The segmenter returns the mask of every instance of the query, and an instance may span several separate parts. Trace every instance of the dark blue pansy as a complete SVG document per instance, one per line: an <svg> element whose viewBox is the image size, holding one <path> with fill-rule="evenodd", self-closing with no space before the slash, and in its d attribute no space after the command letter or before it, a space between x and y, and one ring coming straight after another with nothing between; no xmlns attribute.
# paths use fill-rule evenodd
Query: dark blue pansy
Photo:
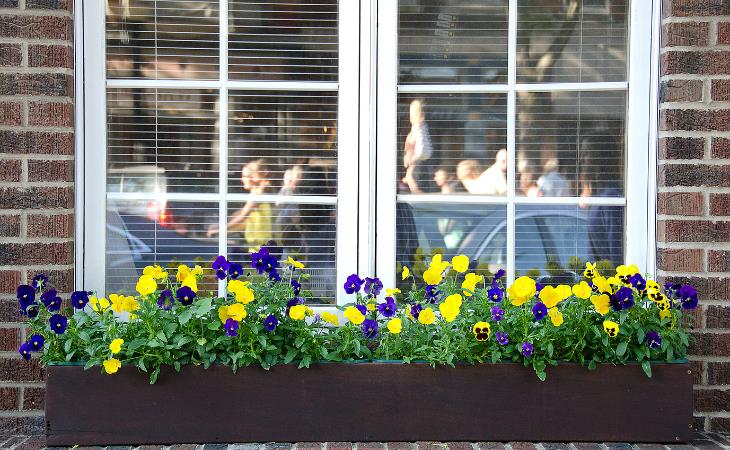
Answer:
<svg viewBox="0 0 730 450"><path fill-rule="evenodd" d="M503 346L509 344L509 338L508 333L504 332L500 332L499 331L495 332L495 338L498 343Z"/></svg>
<svg viewBox="0 0 730 450"><path fill-rule="evenodd" d="M520 350L521 354L525 357L531 357L534 351L534 347L532 343L528 342L524 342L521 344L521 348Z"/></svg>
<svg viewBox="0 0 730 450"><path fill-rule="evenodd" d="M493 282L499 280L505 276L506 272L504 269L500 269L494 274L493 278Z"/></svg>
<svg viewBox="0 0 730 450"><path fill-rule="evenodd" d="M363 280L356 274L350 274L347 278L344 284L344 289L347 294L352 294L358 292L363 284Z"/></svg>
<svg viewBox="0 0 730 450"><path fill-rule="evenodd" d="M33 288L37 290L41 290L46 286L48 281L48 277L44 274L39 274L34 277L33 278L31 284Z"/></svg>
<svg viewBox="0 0 730 450"><path fill-rule="evenodd" d="M265 247L260 247L259 251L251 253L251 267L257 270L260 275L265 271L266 263L265 259L269 257L269 250Z"/></svg>
<svg viewBox="0 0 730 450"><path fill-rule="evenodd" d="M374 278L366 277L364 285L364 293L368 295L375 296L379 295L383 287L383 284L379 278L375 277Z"/></svg>
<svg viewBox="0 0 730 450"><path fill-rule="evenodd" d="M188 286L184 286L177 290L176 295L177 298L180 303L185 306L188 306L192 304L197 294Z"/></svg>
<svg viewBox="0 0 730 450"><path fill-rule="evenodd" d="M157 302L157 304L161 309L166 310L170 310L174 304L175 300L172 293L170 289L166 289L161 292Z"/></svg>
<svg viewBox="0 0 730 450"><path fill-rule="evenodd" d="M235 263L230 263L227 272L231 279L236 279L243 274L243 269L242 265Z"/></svg>
<svg viewBox="0 0 730 450"><path fill-rule="evenodd" d="M293 298L287 302L286 306L286 315L288 316L290 308L293 306L304 303L304 299L300 297L295 297Z"/></svg>
<svg viewBox="0 0 730 450"><path fill-rule="evenodd" d="M81 290L83 291L74 291L71 295L70 300L73 307L77 309L83 309L87 305L89 300L89 296L88 292Z"/></svg>
<svg viewBox="0 0 730 450"><path fill-rule="evenodd" d="M27 308L23 314L27 315L30 319L36 318L38 316L39 312L38 304L34 303L27 307Z"/></svg>
<svg viewBox="0 0 730 450"><path fill-rule="evenodd" d="M279 323L279 322L275 315L271 314L265 318L264 323L264 327L267 332L271 332L275 330Z"/></svg>
<svg viewBox="0 0 730 450"><path fill-rule="evenodd" d="M650 331L646 333L646 342L647 346L651 349L657 349L661 346L662 340L661 335L656 331Z"/></svg>
<svg viewBox="0 0 730 450"><path fill-rule="evenodd" d="M21 311L25 312L30 305L34 303L35 299L36 291L32 286L28 285L20 285L17 289L17 297Z"/></svg>
<svg viewBox="0 0 730 450"><path fill-rule="evenodd" d="M410 312L411 316L415 319L418 319L419 315L423 308L420 304L415 304L411 306Z"/></svg>
<svg viewBox="0 0 730 450"><path fill-rule="evenodd" d="M632 275L629 280L632 286L635 288L640 292L645 290L646 288L646 281L641 274L637 273L633 275Z"/></svg>
<svg viewBox="0 0 730 450"><path fill-rule="evenodd" d="M492 288L488 290L488 296L491 301L496 302L501 302L503 298L503 292L500 287L495 287L493 286Z"/></svg>
<svg viewBox="0 0 730 450"><path fill-rule="evenodd" d="M277 282L281 281L281 277L277 270L273 270L269 272L268 273L268 278L272 281Z"/></svg>
<svg viewBox="0 0 730 450"><path fill-rule="evenodd" d="M391 317L395 315L397 311L397 306L395 301L393 297L386 297L385 301L384 303L380 303L377 307L378 312L385 317Z"/></svg>
<svg viewBox="0 0 730 450"><path fill-rule="evenodd" d="M536 283L536 296L544 287L545 286L539 283Z"/></svg>
<svg viewBox="0 0 730 450"><path fill-rule="evenodd" d="M66 330L68 322L68 319L64 316L60 314L55 314L50 317L49 321L50 327L56 334L63 334Z"/></svg>
<svg viewBox="0 0 730 450"><path fill-rule="evenodd" d="M26 360L30 360L31 358L31 350L32 352L31 346L29 342L22 343L19 347L18 351L22 358Z"/></svg>
<svg viewBox="0 0 730 450"><path fill-rule="evenodd" d="M239 323L231 318L228 318L225 323L224 326L225 331L227 336L234 337L238 336L238 333Z"/></svg>
<svg viewBox="0 0 730 450"><path fill-rule="evenodd" d="M611 296L609 303L615 311L619 311L628 309L634 306L633 290L628 287L621 287L618 291Z"/></svg>
<svg viewBox="0 0 730 450"><path fill-rule="evenodd" d="M370 319L365 319L362 324L362 332L365 337L369 339L372 339L378 336L378 322L374 320Z"/></svg>
<svg viewBox="0 0 730 450"><path fill-rule="evenodd" d="M684 309L690 310L696 308L698 304L698 298L697 293L695 289L692 285L685 284L678 289L677 293L681 301L682 307Z"/></svg>
<svg viewBox="0 0 730 450"><path fill-rule="evenodd" d="M61 310L62 299L57 294L56 290L51 289L42 293L40 297L42 302L46 307L48 311L53 312Z"/></svg>
<svg viewBox="0 0 730 450"><path fill-rule="evenodd" d="M290 283L293 289L294 293L294 295L299 295L299 294L301 290L301 284L296 280L291 280Z"/></svg>
<svg viewBox="0 0 730 450"><path fill-rule="evenodd" d="M439 292L436 285L427 285L425 289L425 290L429 303L434 303L436 302L438 298Z"/></svg>
<svg viewBox="0 0 730 450"><path fill-rule="evenodd" d="M364 315L367 315L367 308L365 305L359 304L355 304L354 307Z"/></svg>
<svg viewBox="0 0 730 450"><path fill-rule="evenodd" d="M545 317L547 316L548 310L546 306L543 302L538 302L532 307L532 312L534 316L536 321L540 321L541 320Z"/></svg>
<svg viewBox="0 0 730 450"><path fill-rule="evenodd" d="M495 322L498 322L502 320L505 312L503 309L498 306L495 306L491 308L491 313L492 317Z"/></svg>
<svg viewBox="0 0 730 450"><path fill-rule="evenodd" d="M214 261L211 265L212 269L216 271L216 275L218 279L225 279L227 276L227 272L230 264L227 259L223 255L219 255Z"/></svg>
<svg viewBox="0 0 730 450"><path fill-rule="evenodd" d="M43 336L39 334L35 334L30 337L29 342L32 351L37 351L35 352L42 350L44 346L45 340Z"/></svg>

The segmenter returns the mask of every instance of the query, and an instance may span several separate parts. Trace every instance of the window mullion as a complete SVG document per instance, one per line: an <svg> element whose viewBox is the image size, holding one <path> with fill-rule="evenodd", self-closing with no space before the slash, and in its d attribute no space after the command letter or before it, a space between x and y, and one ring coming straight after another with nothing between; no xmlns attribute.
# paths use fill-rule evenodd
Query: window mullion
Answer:
<svg viewBox="0 0 730 450"><path fill-rule="evenodd" d="M508 23L508 82L507 105L507 153L508 157L507 172L507 239L506 243L507 261L507 280L510 285L515 277L515 231L516 227L515 220L515 191L516 169L516 66L517 40L517 0L509 0Z"/></svg>
<svg viewBox="0 0 730 450"><path fill-rule="evenodd" d="M228 178L228 117L229 113L228 96L228 0L221 0L219 6L219 79L220 83L219 94L219 131L218 135L219 161L219 223L218 250L220 255L227 255L228 217L227 206ZM218 280L218 296L224 296L226 292L226 286L224 280Z"/></svg>

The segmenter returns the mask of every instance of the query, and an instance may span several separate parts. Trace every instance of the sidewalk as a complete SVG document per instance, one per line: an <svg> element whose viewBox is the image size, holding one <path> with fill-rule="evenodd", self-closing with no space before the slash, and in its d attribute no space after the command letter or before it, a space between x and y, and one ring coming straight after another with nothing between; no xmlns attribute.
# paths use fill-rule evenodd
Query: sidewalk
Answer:
<svg viewBox="0 0 730 450"><path fill-rule="evenodd" d="M76 447L76 450L93 449L124 450L141 449L150 450L298 450L691 450L730 449L730 435L715 433L697 433L696 438L689 444L666 445L647 443L636 444L622 443L544 443L512 442L508 443L488 442L471 443L463 442L442 443L438 442L389 442L385 443L377 442L354 443L342 442L289 443L212 444L153 445L96 447ZM36 450L46 448L44 436L0 436L0 449L19 450Z"/></svg>

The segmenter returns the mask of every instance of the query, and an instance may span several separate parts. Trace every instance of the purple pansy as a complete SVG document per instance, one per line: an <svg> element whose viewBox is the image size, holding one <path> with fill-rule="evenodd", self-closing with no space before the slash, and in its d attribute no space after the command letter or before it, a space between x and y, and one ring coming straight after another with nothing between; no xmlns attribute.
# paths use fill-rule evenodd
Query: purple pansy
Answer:
<svg viewBox="0 0 730 450"><path fill-rule="evenodd" d="M89 299L89 295L87 291L80 290L82 291L75 291L71 294L70 299L72 304L74 308L79 309L83 309L88 303Z"/></svg>
<svg viewBox="0 0 730 450"><path fill-rule="evenodd" d="M227 270L228 276L232 279L236 279L243 274L243 268L241 264L234 263L230 263Z"/></svg>
<svg viewBox="0 0 730 450"><path fill-rule="evenodd" d="M503 309L498 306L495 306L491 308L491 313L492 317L495 322L498 322L502 320L505 312Z"/></svg>
<svg viewBox="0 0 730 450"><path fill-rule="evenodd" d="M385 317L391 317L395 315L397 311L397 306L394 297L386 297L384 303L380 303L377 307L378 312Z"/></svg>
<svg viewBox="0 0 730 450"><path fill-rule="evenodd" d="M37 274L32 280L31 284L34 289L38 290L42 290L46 285L48 281L48 277L44 274Z"/></svg>
<svg viewBox="0 0 730 450"><path fill-rule="evenodd" d="M50 327L56 334L63 334L66 330L68 322L68 319L64 316L60 314L55 314L50 317L49 321Z"/></svg>
<svg viewBox="0 0 730 450"><path fill-rule="evenodd" d="M493 282L499 280L505 276L506 272L504 269L500 269L494 274L493 278Z"/></svg>
<svg viewBox="0 0 730 450"><path fill-rule="evenodd" d="M660 333L656 331L650 331L646 333L646 342L647 346L651 349L657 349L661 346L662 340Z"/></svg>
<svg viewBox="0 0 730 450"><path fill-rule="evenodd" d="M364 294L370 295L374 297L380 294L383 287L383 284L379 278L375 277L374 278L366 277L364 285Z"/></svg>
<svg viewBox="0 0 730 450"><path fill-rule="evenodd" d="M35 298L36 292L32 286L28 285L20 285L17 289L17 297L21 311L24 313L26 312L27 308L35 302Z"/></svg>
<svg viewBox="0 0 730 450"><path fill-rule="evenodd" d="M520 351L523 356L528 358L532 356L534 349L534 347L532 343L528 342L523 342L521 345L521 349Z"/></svg>
<svg viewBox="0 0 730 450"><path fill-rule="evenodd" d="M215 269L217 278L221 280L225 279L227 276L227 271L229 267L230 263L228 261L223 255L219 255L214 261L211 266L214 271Z"/></svg>
<svg viewBox="0 0 730 450"><path fill-rule="evenodd" d="M364 315L367 315L367 308L365 305L359 304L355 304L354 307Z"/></svg>
<svg viewBox="0 0 730 450"><path fill-rule="evenodd" d="M540 321L541 320L545 317L547 316L548 310L546 306L543 302L539 301L532 307L532 312L534 316L536 321Z"/></svg>
<svg viewBox="0 0 730 450"><path fill-rule="evenodd" d="M238 333L239 323L231 318L228 318L225 323L224 326L225 331L227 336L234 337L238 336Z"/></svg>
<svg viewBox="0 0 730 450"><path fill-rule="evenodd" d="M62 301L61 297L57 295L57 291L52 289L42 293L40 297L41 301L46 307L48 311L52 312L59 311L61 308Z"/></svg>
<svg viewBox="0 0 730 450"><path fill-rule="evenodd" d="M180 303L185 306L188 306L192 304L197 294L188 286L184 286L177 290L176 295L177 298Z"/></svg>
<svg viewBox="0 0 730 450"><path fill-rule="evenodd" d="M488 296L491 301L496 302L501 302L503 298L503 293L502 289L497 286L492 285L494 286L488 290Z"/></svg>
<svg viewBox="0 0 730 450"><path fill-rule="evenodd" d="M271 332L275 330L279 323L279 322L275 315L271 314L265 318L264 323L264 327L267 332Z"/></svg>
<svg viewBox="0 0 730 450"><path fill-rule="evenodd" d="M411 315L414 319L418 319L419 315L423 308L420 304L415 304L411 306L410 313Z"/></svg>
<svg viewBox="0 0 730 450"><path fill-rule="evenodd" d="M164 310L170 310L174 304L175 300L172 293L170 289L166 289L161 292L157 302L157 306Z"/></svg>
<svg viewBox="0 0 730 450"><path fill-rule="evenodd" d="M32 351L37 351L35 352L42 350L44 346L45 340L43 336L39 334L35 334L30 337L29 342Z"/></svg>
<svg viewBox="0 0 730 450"><path fill-rule="evenodd" d="M677 293L681 301L682 307L684 309L690 310L696 308L698 304L698 298L697 293L695 289L692 285L685 284L678 289Z"/></svg>
<svg viewBox="0 0 730 450"><path fill-rule="evenodd" d="M623 310L628 309L634 306L633 290L628 287L621 287L617 292L613 294L609 302L612 307L615 311L619 311Z"/></svg>
<svg viewBox="0 0 730 450"><path fill-rule="evenodd" d="M344 289L347 294L352 294L358 292L363 284L363 280L356 274L350 274L347 278L344 284Z"/></svg>
<svg viewBox="0 0 730 450"><path fill-rule="evenodd" d="M508 333L504 332L497 331L496 333L495 331L495 338L498 343L503 346L509 344L509 338Z"/></svg>
<svg viewBox="0 0 730 450"><path fill-rule="evenodd" d="M365 319L362 324L362 330L363 334L366 338L371 339L377 337L378 333L378 322L374 320L370 319Z"/></svg>
<svg viewBox="0 0 730 450"><path fill-rule="evenodd" d="M18 351L22 358L26 360L30 360L31 358L31 346L29 342L22 343L19 347Z"/></svg>
<svg viewBox="0 0 730 450"><path fill-rule="evenodd" d="M291 280L290 283L293 289L294 293L294 295L299 295L299 294L301 290L301 284L296 280Z"/></svg>

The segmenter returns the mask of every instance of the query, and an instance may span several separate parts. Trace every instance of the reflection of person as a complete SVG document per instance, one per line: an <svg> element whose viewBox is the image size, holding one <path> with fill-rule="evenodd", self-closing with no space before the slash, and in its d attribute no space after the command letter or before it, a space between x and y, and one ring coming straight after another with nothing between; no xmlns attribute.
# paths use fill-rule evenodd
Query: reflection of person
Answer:
<svg viewBox="0 0 730 450"><path fill-rule="evenodd" d="M444 167L439 167L434 171L434 175L433 180L436 185L439 189L441 194L449 194L457 192L458 188L458 183L455 179L452 173L451 173Z"/></svg>
<svg viewBox="0 0 730 450"><path fill-rule="evenodd" d="M270 203L259 203L254 200L248 200L243 207L234 213L228 221L227 228L229 232L242 232L249 251L255 251L261 246L266 244L271 238L272 224L272 211ZM263 159L258 159L245 165L241 172L241 182L245 190L252 194L265 194L270 186L270 172ZM208 237L217 234L219 230L217 225L211 225L208 230Z"/></svg>
<svg viewBox="0 0 730 450"><path fill-rule="evenodd" d="M535 180L534 170L528 159L523 152L519 152L517 160L517 170L519 174L519 188L523 195L530 197L537 197L541 195L539 188Z"/></svg>
<svg viewBox="0 0 730 450"><path fill-rule="evenodd" d="M458 163L456 171L458 180L460 181L466 191L472 194L480 194L479 177L482 172L482 168L476 160L467 159L469 160L463 160Z"/></svg>
<svg viewBox="0 0 730 450"><path fill-rule="evenodd" d="M570 186L568 181L559 171L559 164L557 158L549 158L544 165L544 173L537 181L537 185L539 189L540 196L551 196L562 197L570 195Z"/></svg>
<svg viewBox="0 0 730 450"><path fill-rule="evenodd" d="M303 170L301 165L295 165L285 170L283 178L283 185L279 191L278 195L282 196L293 195L295 192L295 190L301 179ZM281 200L277 200L277 205L281 205Z"/></svg>
<svg viewBox="0 0 730 450"><path fill-rule="evenodd" d="M412 193L423 193L422 189L419 183L424 181L426 175L425 168L418 162L427 160L430 158L433 151L429 133L428 126L425 121L425 114L423 101L418 99L411 102L409 114L411 129L405 140L403 164L406 171L405 175L402 181L407 185Z"/></svg>
<svg viewBox="0 0 730 450"><path fill-rule="evenodd" d="M457 166L457 177L467 191L472 194L491 195L505 195L507 190L506 176L507 162L507 150L501 149L497 154L495 158L495 163L484 171L480 165L476 160L464 160L459 162Z"/></svg>
<svg viewBox="0 0 730 450"><path fill-rule="evenodd" d="M620 152L613 143L607 141L606 136L588 136L581 141L580 152L584 156L579 180L580 186L580 197L584 198L597 197L621 197L621 168L617 163L620 159ZM580 207L589 208L588 217L588 234L593 260L609 260L615 265L623 263L624 252L623 247L623 207L616 205L590 205L581 202Z"/></svg>

